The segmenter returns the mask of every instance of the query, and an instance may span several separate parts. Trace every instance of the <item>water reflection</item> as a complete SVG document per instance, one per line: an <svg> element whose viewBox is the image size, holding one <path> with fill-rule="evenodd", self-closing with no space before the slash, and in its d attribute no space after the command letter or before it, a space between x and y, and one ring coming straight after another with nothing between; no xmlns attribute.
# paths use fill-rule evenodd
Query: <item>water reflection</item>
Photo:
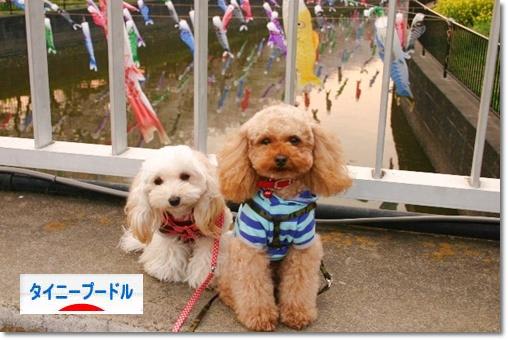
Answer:
<svg viewBox="0 0 508 340"><path fill-rule="evenodd" d="M375 51L373 22L349 11L326 20L330 28L320 31L319 61L314 72L324 81L321 88L299 89L296 102L317 122L335 131L341 138L348 164L373 167L380 97L382 62ZM285 58L265 44L267 37L266 20L257 18L250 25L249 31L240 33L233 25L228 34L234 58L225 58L212 30L209 37L210 47L208 89L209 152L217 152L230 130L238 127L259 109L283 98ZM110 144L109 100L106 46L103 35L93 35L99 72L89 72L86 50L80 45L60 49L57 55L48 57L50 76L50 94L54 140ZM178 32L169 17L161 19L153 26L138 25L148 46L139 49L141 64L146 77L143 88L164 126L172 144L192 144L193 122L193 76L192 57L178 37ZM10 60L9 68L0 66L10 77L4 77L0 83L0 135L32 137L32 122L26 62ZM433 171L428 165L414 161L414 155L423 155L406 123L399 121L395 124L389 115L392 124L387 126L384 167L428 171ZM128 131L128 145L156 148L161 146L157 139L145 144L129 112Z"/></svg>

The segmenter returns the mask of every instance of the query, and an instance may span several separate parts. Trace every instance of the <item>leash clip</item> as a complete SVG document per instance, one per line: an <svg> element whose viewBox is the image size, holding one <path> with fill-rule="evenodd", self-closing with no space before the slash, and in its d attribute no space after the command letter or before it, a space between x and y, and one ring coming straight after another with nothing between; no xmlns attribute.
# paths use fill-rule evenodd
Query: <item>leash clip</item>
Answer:
<svg viewBox="0 0 508 340"><path fill-rule="evenodd" d="M332 286L333 280L331 277L329 278L325 278L326 284L327 289L328 289Z"/></svg>
<svg viewBox="0 0 508 340"><path fill-rule="evenodd" d="M326 282L326 284L318 291L318 295L319 295L324 292L331 288L333 282L333 278L332 276L326 269L323 261L321 261L320 270Z"/></svg>

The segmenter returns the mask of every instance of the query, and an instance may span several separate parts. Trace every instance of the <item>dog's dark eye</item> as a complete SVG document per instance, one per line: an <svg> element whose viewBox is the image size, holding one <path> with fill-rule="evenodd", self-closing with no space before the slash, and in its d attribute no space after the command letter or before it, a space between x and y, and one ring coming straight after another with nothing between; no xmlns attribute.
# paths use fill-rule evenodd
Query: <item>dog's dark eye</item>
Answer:
<svg viewBox="0 0 508 340"><path fill-rule="evenodd" d="M270 142L271 142L269 138L265 138L261 140L261 144L266 145L270 144Z"/></svg>
<svg viewBox="0 0 508 340"><path fill-rule="evenodd" d="M301 141L302 140L298 137L296 136L292 136L289 138L289 142L293 145L298 145Z"/></svg>
<svg viewBox="0 0 508 340"><path fill-rule="evenodd" d="M154 184L156 185L160 185L164 182L163 181L160 177L156 177L154 180Z"/></svg>
<svg viewBox="0 0 508 340"><path fill-rule="evenodd" d="M189 180L190 176L190 175L186 173L182 173L181 175L180 173L180 178L182 181L186 181Z"/></svg>

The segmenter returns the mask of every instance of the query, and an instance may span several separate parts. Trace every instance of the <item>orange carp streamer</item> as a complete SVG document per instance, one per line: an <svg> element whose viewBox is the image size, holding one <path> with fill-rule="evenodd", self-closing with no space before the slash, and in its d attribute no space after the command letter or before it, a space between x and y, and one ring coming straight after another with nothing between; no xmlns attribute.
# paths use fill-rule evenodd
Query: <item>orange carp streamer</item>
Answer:
<svg viewBox="0 0 508 340"><path fill-rule="evenodd" d="M133 60L127 33L124 28L124 52L125 74L125 87L130 108L134 114L136 124L142 135L146 144L153 140L154 132L158 131L159 139L162 144L169 144L169 139L162 124L148 99L142 89L140 83L146 79L140 69L137 68Z"/></svg>
<svg viewBox="0 0 508 340"><path fill-rule="evenodd" d="M169 139L162 124L147 97L143 91L140 83L144 81L145 77L139 68L134 63L127 31L124 24L124 57L125 87L127 99L136 121L136 126L140 131L145 142L148 143L153 140L154 132L157 131L162 144L169 144ZM107 16L107 0L99 0L99 6L97 6L93 0L87 0L88 10L92 15L93 20L96 25L102 28L107 38L108 27ZM123 8L130 10L138 10L124 1Z"/></svg>
<svg viewBox="0 0 508 340"><path fill-rule="evenodd" d="M169 139L160 120L159 120L148 99L140 87L140 79L145 79L137 67L133 66L125 68L125 84L129 105L134 114L136 120L136 124L142 135L145 143L149 143L153 139L155 130L159 133L159 138L162 144L169 144Z"/></svg>

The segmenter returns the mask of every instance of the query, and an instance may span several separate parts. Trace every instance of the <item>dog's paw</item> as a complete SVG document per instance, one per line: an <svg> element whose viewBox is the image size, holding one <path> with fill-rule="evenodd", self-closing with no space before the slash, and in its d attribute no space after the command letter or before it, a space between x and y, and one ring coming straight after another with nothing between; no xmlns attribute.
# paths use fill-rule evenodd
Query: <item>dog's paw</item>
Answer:
<svg viewBox="0 0 508 340"><path fill-rule="evenodd" d="M211 256L213 240L212 239L203 237L196 240L194 245L193 254L187 266L186 280L191 288L198 288L205 279L209 273L211 269Z"/></svg>
<svg viewBox="0 0 508 340"><path fill-rule="evenodd" d="M264 306L260 307L257 307L253 309L250 309L241 315L238 316L239 321L243 324L250 330L257 331L274 331L276 327L278 319L278 311L276 307L271 307Z"/></svg>
<svg viewBox="0 0 508 340"><path fill-rule="evenodd" d="M155 233L151 243L146 247L139 259L139 262L143 264L144 270L150 275L162 281L169 282L181 282L185 279L187 271L187 265L189 253L189 249L184 244L177 240L167 237L161 236Z"/></svg>
<svg viewBox="0 0 508 340"><path fill-rule="evenodd" d="M280 306L281 322L291 328L300 330L306 327L311 323L316 320L317 316L317 312L316 308L307 308L309 307L302 304L281 304Z"/></svg>
<svg viewBox="0 0 508 340"><path fill-rule="evenodd" d="M118 245L123 251L127 253L136 252L142 251L145 247L145 245L134 237L131 231L124 228L124 233L121 238Z"/></svg>
<svg viewBox="0 0 508 340"><path fill-rule="evenodd" d="M190 261L187 267L187 275L186 280L189 286L194 289L200 286L204 281L210 271L209 267L205 265L201 265L200 263L196 263L196 261ZM208 286L212 286L211 282Z"/></svg>
<svg viewBox="0 0 508 340"><path fill-rule="evenodd" d="M160 261L149 261L144 263L144 269L146 273L164 282L180 282L184 281L186 273L185 264L180 264L168 261L169 262L163 263Z"/></svg>

